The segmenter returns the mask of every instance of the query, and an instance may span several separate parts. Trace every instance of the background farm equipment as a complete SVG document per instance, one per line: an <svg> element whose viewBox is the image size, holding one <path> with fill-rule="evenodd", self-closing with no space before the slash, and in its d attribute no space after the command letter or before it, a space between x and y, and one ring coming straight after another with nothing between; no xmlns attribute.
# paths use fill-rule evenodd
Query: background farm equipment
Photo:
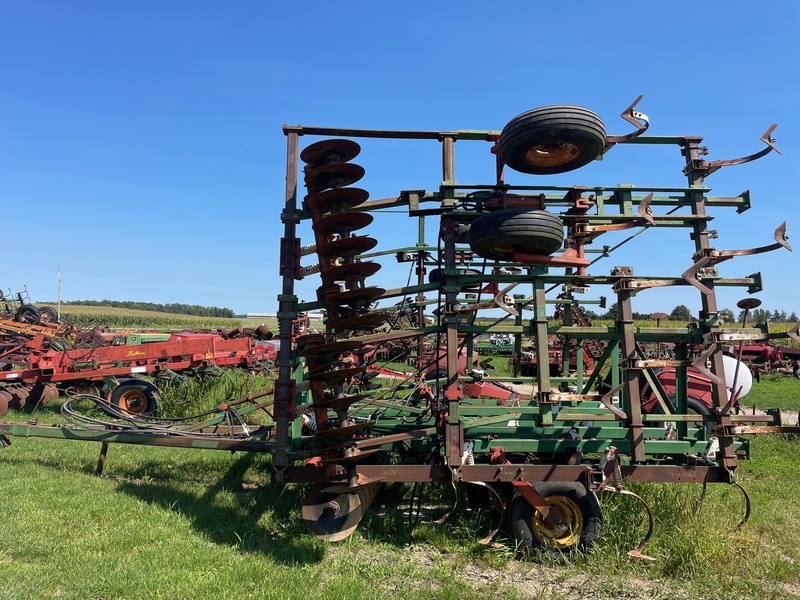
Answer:
<svg viewBox="0 0 800 600"><path fill-rule="evenodd" d="M31 323L59 323L59 317L58 313L54 308L47 306L37 307L30 303L30 298L26 286L22 292L18 292L13 295L11 292L5 293L0 289L0 305L2 305L2 311L0 311L1 318L13 318L16 322Z"/></svg>
<svg viewBox="0 0 800 600"><path fill-rule="evenodd" d="M488 541L503 523L524 551L571 552L596 540L603 528L598 493L613 493L645 504L650 533L629 555L640 559L655 524L645 500L626 488L628 482L727 483L747 497L737 479L739 461L750 456L743 432L788 431L774 415L734 415L730 399L741 394L738 361L730 384L722 346L790 337L751 329L721 328L715 289L723 285L760 291L760 275L725 279L715 265L741 255L787 247L784 225L775 231L776 244L745 250L718 251L710 247L707 208L750 209L750 195L713 197L704 178L719 168L757 158L770 150L732 161L706 162L700 136L642 137L650 122L633 105L621 115L636 130L608 136L600 116L582 107L556 106L533 109L512 119L503 130L385 131L288 126L287 180L280 262L282 281L274 399L249 397L222 405L192 427L120 414L99 430L96 418L88 428L69 404L70 426L2 425L0 433L117 442L271 453L274 483L308 483L301 514L312 534L333 542L349 537L384 483L414 483L410 505L423 483L467 486L472 507L489 511L493 525ZM686 187L591 186L513 185L506 181L506 169L537 176L569 172L602 156L619 144L669 145L679 147ZM377 201L355 185L366 172L353 161L361 145L345 137L434 140L442 149L442 177L435 192L412 185ZM606 258L611 250L591 248L597 238L634 228L687 229L694 244L691 266L677 275L639 276L631 265L618 265L607 275L591 274L592 252ZM633 297L669 286L685 286L699 293L702 308L697 322L683 327L637 327L633 318ZM91 357L94 366L130 373L170 368L196 353L171 360L148 355L146 349L175 340L120 348L144 353ZM499 376L478 360L480 339L511 336L517 358L530 342L530 366L515 365L511 375ZM488 183L462 184L456 182L454 144L489 143L485 156L497 177ZM374 237L354 234L386 214L400 231L398 212L407 212L411 238L405 247L381 248ZM615 298L617 317L612 326L591 326L576 295L602 289ZM417 279L394 289L368 283L384 266L379 259L409 264ZM297 332L297 318L309 311L325 311L325 330ZM80 360L64 350L50 362L36 353L36 370L43 360L49 376L81 376L80 371L56 372L58 360ZM296 283L313 277L315 300L301 303L295 293ZM253 427L245 418L256 410L269 410L275 423ZM403 361L413 355L412 373L390 372L381 360ZM702 385L703 411L692 412L689 401ZM547 308L559 305L559 322L551 325ZM325 137L300 149L300 136ZM302 175L308 194L298 203L298 184ZM480 320L481 310L502 313L501 318ZM669 357L647 352L651 347L672 349ZM314 243L301 245L303 224ZM207 338L180 340L184 349ZM646 410L654 396L662 411ZM393 382L380 382L382 368Z"/></svg>
<svg viewBox="0 0 800 600"><path fill-rule="evenodd" d="M164 381L183 374L209 372L214 368L234 367L254 370L270 368L276 354L275 343L264 341L257 343L241 329L216 333L164 333L158 332L140 333L108 332L97 329L85 330L54 324L0 323L0 414L10 407L20 408L56 397L62 390L72 395L101 388L101 394L112 405L133 414L152 414L157 410L159 401L158 389L153 383L140 377L147 375ZM271 338L271 333L264 327L247 332L253 335Z"/></svg>
<svg viewBox="0 0 800 600"><path fill-rule="evenodd" d="M777 373L800 377L800 348L787 345L779 345L772 343L756 343L752 344L743 344L742 349L742 361L746 363L755 377L759 378L761 374Z"/></svg>

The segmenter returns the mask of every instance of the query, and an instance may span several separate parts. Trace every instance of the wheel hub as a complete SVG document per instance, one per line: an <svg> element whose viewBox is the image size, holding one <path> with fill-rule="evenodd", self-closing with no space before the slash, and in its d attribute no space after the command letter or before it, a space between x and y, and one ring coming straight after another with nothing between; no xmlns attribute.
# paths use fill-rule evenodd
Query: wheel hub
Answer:
<svg viewBox="0 0 800 600"><path fill-rule="evenodd" d="M525 153L525 159L528 164L545 167L562 165L567 163L574 159L580 154L580 150L577 146L567 142L552 142L550 143L536 145Z"/></svg>
<svg viewBox="0 0 800 600"><path fill-rule="evenodd" d="M553 496L546 498L547 503L555 509L565 524L564 528L555 529L547 523L539 512L534 512L532 526L532 530L542 545L548 548L560 550L578 545L584 526L584 519L579 507L572 499L562 496Z"/></svg>

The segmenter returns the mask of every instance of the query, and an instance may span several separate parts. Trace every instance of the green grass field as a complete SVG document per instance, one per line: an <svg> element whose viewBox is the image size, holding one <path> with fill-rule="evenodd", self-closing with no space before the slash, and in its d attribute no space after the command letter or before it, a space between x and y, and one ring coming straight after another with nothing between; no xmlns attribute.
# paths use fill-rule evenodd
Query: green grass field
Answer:
<svg viewBox="0 0 800 600"><path fill-rule="evenodd" d="M432 523L452 505L450 489L429 486L427 507L416 527L407 522L410 485L393 484L384 488L354 536L338 545L321 542L307 534L300 515L304 486L270 484L270 456L212 451L112 445L103 477L94 476L99 450L98 443L13 437L11 446L0 451L0 480L5 498L0 524L0 598L63 598L68 599L171 598L443 598L777 598L800 597L800 507L800 437L769 435L751 436L753 461L743 462L739 479L752 498L753 515L742 531L734 530L745 509L741 494L730 485L712 485L701 506L700 484L641 484L631 488L647 499L656 516L656 532L646 551L656 562L634 561L625 554L643 538L647 524L640 506L624 497L603 495L604 534L596 545L570 562L544 557L532 562L519 557L510 538L499 536L493 548L478 544L489 524L461 507L443 526ZM268 381L239 377L208 390L199 382L187 393L177 388L165 397L165 408L186 414L213 406L226 397L270 386ZM773 376L763 378L747 398L761 408L778 405L796 411L800 405L800 379ZM58 421L57 406L48 406L33 415L42 423ZM6 420L29 420L30 413L11 411Z"/></svg>

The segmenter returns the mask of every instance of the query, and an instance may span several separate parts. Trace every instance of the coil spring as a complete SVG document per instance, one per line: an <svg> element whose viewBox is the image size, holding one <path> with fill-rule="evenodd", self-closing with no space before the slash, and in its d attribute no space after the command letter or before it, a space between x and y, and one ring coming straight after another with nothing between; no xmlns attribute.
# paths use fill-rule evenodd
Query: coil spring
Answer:
<svg viewBox="0 0 800 600"><path fill-rule="evenodd" d="M304 267L302 267L299 271L301 278L305 278L305 277L321 272L321 266L318 262L317 264L311 265Z"/></svg>
<svg viewBox="0 0 800 600"><path fill-rule="evenodd" d="M617 490L622 490L624 487L624 483L619 457L615 455L613 461L613 469L612 474L614 481L615 486Z"/></svg>
<svg viewBox="0 0 800 600"><path fill-rule="evenodd" d="M317 252L317 244L315 243L313 244L307 245L300 248L300 256L306 256Z"/></svg>

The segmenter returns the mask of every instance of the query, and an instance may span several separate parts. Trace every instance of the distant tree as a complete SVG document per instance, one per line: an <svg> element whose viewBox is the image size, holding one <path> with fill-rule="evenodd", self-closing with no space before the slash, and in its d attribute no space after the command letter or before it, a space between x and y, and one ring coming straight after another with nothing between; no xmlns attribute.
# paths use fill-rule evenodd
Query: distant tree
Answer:
<svg viewBox="0 0 800 600"><path fill-rule="evenodd" d="M609 309L605 315L603 315L603 319L610 320L616 320L619 315L618 303L612 303Z"/></svg>
<svg viewBox="0 0 800 600"><path fill-rule="evenodd" d="M734 315L731 309L726 308L721 310L719 314L721 319L722 319L726 322L730 323L734 321Z"/></svg>
<svg viewBox="0 0 800 600"><path fill-rule="evenodd" d="M687 322L692 320L693 318L689 309L684 305L677 305L672 311L669 316L669 320L683 321Z"/></svg>
<svg viewBox="0 0 800 600"><path fill-rule="evenodd" d="M771 312L766 309L757 308L751 312L750 321L752 323L764 323L769 321L771 316Z"/></svg>
<svg viewBox="0 0 800 600"><path fill-rule="evenodd" d="M776 308L772 313L769 320L772 322L779 322L780 320L780 314L779 312Z"/></svg>
<svg viewBox="0 0 800 600"><path fill-rule="evenodd" d="M799 320L797 315L794 311L789 315L788 320L788 321L792 323L796 323Z"/></svg>
<svg viewBox="0 0 800 600"><path fill-rule="evenodd" d="M595 320L599 318L598 314L594 311L585 309L584 312L586 316L589 320Z"/></svg>

